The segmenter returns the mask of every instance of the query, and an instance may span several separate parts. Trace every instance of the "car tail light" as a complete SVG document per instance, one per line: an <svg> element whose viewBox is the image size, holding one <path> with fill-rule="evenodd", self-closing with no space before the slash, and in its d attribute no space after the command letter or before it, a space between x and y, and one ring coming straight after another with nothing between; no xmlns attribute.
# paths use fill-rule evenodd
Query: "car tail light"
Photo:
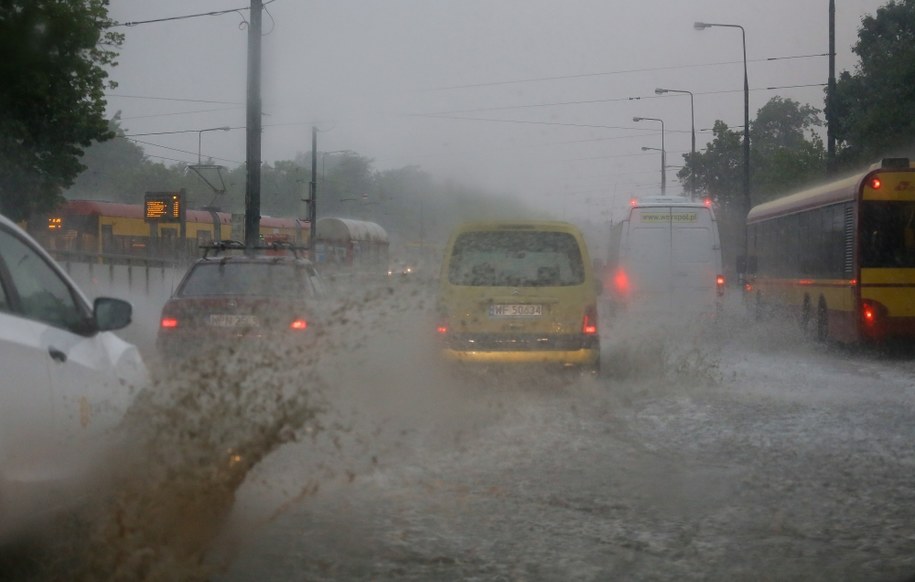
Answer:
<svg viewBox="0 0 915 582"><path fill-rule="evenodd" d="M621 295L628 295L630 288L630 282L627 273L622 269L618 269L615 274L613 280L616 291Z"/></svg>
<svg viewBox="0 0 915 582"><path fill-rule="evenodd" d="M598 332L597 311L595 306L589 306L584 312L582 324L582 333L586 335L596 335Z"/></svg>
<svg viewBox="0 0 915 582"><path fill-rule="evenodd" d="M308 326L308 324L306 320L302 318L298 318L293 320L290 325L290 329L299 331L306 330Z"/></svg>
<svg viewBox="0 0 915 582"><path fill-rule="evenodd" d="M170 329L177 328L179 323L178 319L173 317L163 317L160 322L160 327L166 329Z"/></svg>
<svg viewBox="0 0 915 582"><path fill-rule="evenodd" d="M723 275L720 274L716 276L716 286L717 292L719 296L723 295L725 290L725 283L726 281Z"/></svg>

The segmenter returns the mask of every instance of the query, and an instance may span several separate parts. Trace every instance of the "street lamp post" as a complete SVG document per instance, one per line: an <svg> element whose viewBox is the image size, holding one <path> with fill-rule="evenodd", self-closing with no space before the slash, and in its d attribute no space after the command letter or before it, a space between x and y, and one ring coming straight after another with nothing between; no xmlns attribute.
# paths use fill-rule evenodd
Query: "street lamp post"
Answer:
<svg viewBox="0 0 915 582"><path fill-rule="evenodd" d="M198 136L198 165L201 165L202 156L201 153L202 137L202 133L212 131L229 131L231 128L227 126L220 127L216 127L197 130Z"/></svg>
<svg viewBox="0 0 915 582"><path fill-rule="evenodd" d="M691 91L674 89L660 88L656 88L655 93L659 95L669 93L674 93L687 94L690 96L691 114L691 157L695 155L695 143L696 139L694 109L694 95Z"/></svg>
<svg viewBox="0 0 915 582"><path fill-rule="evenodd" d="M744 167L743 186L744 202L747 214L751 208L750 191L750 137L749 114L749 93L747 69L746 42L746 37L744 28L740 25L715 23L695 22L693 27L697 30L701 31L711 27L719 27L736 28L740 29L742 35L743 49L744 79L744 128L743 155ZM746 256L748 249L748 243L746 229L744 230L744 256Z"/></svg>
<svg viewBox="0 0 915 582"><path fill-rule="evenodd" d="M664 187L663 185L665 181L664 177L666 173L666 153L663 148L659 148L643 146L641 148L642 151L657 151L661 152L661 161L662 183L662 195L664 192Z"/></svg>
<svg viewBox="0 0 915 582"><path fill-rule="evenodd" d="M661 125L661 194L666 196L666 159L665 138L664 123L662 119L649 117L640 117L633 117L633 122L648 121L658 121Z"/></svg>

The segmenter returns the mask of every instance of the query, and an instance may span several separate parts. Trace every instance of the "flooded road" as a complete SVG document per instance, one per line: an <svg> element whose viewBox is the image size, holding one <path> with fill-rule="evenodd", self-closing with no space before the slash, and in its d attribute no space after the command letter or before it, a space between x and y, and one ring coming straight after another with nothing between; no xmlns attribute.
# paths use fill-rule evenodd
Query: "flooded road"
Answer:
<svg viewBox="0 0 915 582"><path fill-rule="evenodd" d="M343 398L353 406L351 442L323 448L304 443L285 447L263 463L241 489L230 526L213 557L225 565L219 580L279 579L466 580L746 579L751 580L904 580L915 574L915 487L909 477L915 464L915 366L910 358L887 358L808 344L775 326L749 333L725 327L701 332L632 334L605 340L605 372L600 378L491 376L474 379L439 377L419 360L390 361L387 374L367 357L364 382L350 384L367 402L355 396ZM320 466L327 476L307 486ZM375 348L396 339L387 335Z"/></svg>
<svg viewBox="0 0 915 582"><path fill-rule="evenodd" d="M195 380L185 375L162 381L157 406L142 408L148 433L108 493L75 527L54 529L56 548L66 548L54 574L71 565L85 578L240 580L683 580L906 580L915 574L915 356L868 353L807 343L795 332L773 323L750 328L738 314L710 327L641 326L621 321L604 324L603 371L599 377L498 370L467 374L442 367L436 358L426 289L401 287L338 308L342 333L328 335L326 349L285 359L253 361L254 371L242 371L240 354L229 355ZM229 448L243 461L223 471Z"/></svg>

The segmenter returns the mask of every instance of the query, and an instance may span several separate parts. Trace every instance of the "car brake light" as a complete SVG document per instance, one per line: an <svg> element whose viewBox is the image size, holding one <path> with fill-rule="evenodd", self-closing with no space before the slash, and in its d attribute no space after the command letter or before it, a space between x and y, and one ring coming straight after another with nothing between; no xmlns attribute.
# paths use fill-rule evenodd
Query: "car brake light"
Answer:
<svg viewBox="0 0 915 582"><path fill-rule="evenodd" d="M582 333L586 335L594 335L598 333L596 307L590 306L585 311L582 323Z"/></svg>
<svg viewBox="0 0 915 582"><path fill-rule="evenodd" d="M719 296L724 294L725 284L725 277L720 274L716 276L716 285L717 291Z"/></svg>
<svg viewBox="0 0 915 582"><path fill-rule="evenodd" d="M870 185L871 189L876 190L880 189L882 185L882 184L881 180L877 177L873 177L870 181Z"/></svg>
<svg viewBox="0 0 915 582"><path fill-rule="evenodd" d="M293 320L290 325L290 329L295 330L303 330L307 329L308 325L306 320L301 318L296 318L298 319Z"/></svg>
<svg viewBox="0 0 915 582"><path fill-rule="evenodd" d="M178 327L178 321L176 318L168 317L163 317L160 323L161 327L169 329Z"/></svg>
<svg viewBox="0 0 915 582"><path fill-rule="evenodd" d="M629 291L629 279L627 273L622 269L618 269L614 276L614 284L616 289L619 294L627 294Z"/></svg>

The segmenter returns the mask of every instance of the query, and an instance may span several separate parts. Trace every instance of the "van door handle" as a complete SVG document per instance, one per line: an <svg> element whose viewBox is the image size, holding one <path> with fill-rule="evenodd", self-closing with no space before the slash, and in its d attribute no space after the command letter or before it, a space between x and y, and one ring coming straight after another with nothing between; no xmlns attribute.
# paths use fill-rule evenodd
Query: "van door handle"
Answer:
<svg viewBox="0 0 915 582"><path fill-rule="evenodd" d="M67 361L67 355L63 352L59 350L52 346L53 347L49 347L49 353L50 357L56 361L63 363Z"/></svg>

